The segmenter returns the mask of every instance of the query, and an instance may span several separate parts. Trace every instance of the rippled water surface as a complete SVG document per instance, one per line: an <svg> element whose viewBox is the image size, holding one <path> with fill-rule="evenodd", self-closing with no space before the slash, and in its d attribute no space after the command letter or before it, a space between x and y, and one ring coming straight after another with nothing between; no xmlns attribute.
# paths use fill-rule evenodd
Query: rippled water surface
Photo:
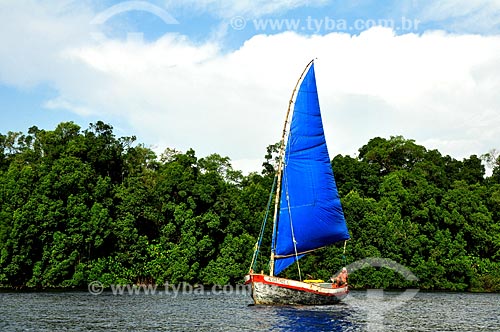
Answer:
<svg viewBox="0 0 500 332"><path fill-rule="evenodd" d="M436 293L419 292L413 297L408 293L378 292L352 292L344 304L330 306L254 306L249 296L233 294L178 294L178 296L141 295L115 295L105 292L97 296L86 292L52 292L32 293L0 292L0 331L224 331L496 331L500 331L500 294Z"/></svg>

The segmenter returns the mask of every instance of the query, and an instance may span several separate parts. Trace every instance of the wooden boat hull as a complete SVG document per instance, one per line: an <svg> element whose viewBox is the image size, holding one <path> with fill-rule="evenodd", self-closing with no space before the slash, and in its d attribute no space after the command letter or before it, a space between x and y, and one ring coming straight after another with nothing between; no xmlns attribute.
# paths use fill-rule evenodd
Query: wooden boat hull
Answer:
<svg viewBox="0 0 500 332"><path fill-rule="evenodd" d="M246 275L246 284L251 284L251 294L255 304L302 305L329 305L338 303L348 295L348 288L346 284L344 287L333 287L331 283L307 283L295 280L269 276L262 274L252 274Z"/></svg>

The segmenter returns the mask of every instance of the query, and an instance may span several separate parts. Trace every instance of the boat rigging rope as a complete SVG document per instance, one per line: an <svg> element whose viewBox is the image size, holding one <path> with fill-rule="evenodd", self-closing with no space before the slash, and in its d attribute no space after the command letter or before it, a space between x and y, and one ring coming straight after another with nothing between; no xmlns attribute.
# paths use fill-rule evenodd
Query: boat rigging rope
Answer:
<svg viewBox="0 0 500 332"><path fill-rule="evenodd" d="M286 177L285 176L284 182L287 204L288 212L290 220L290 226L292 238L295 254L295 260L296 260L299 277L299 280L302 281L301 275L301 271L300 267L298 254L296 245L297 243L296 239L294 235L294 231L292 219L292 214L291 210L290 203L288 188L288 182ZM284 169L286 169L287 162L285 162L284 165ZM287 138L290 139L290 136ZM289 155L288 158L290 157Z"/></svg>
<svg viewBox="0 0 500 332"><path fill-rule="evenodd" d="M257 262L259 251L262 241L265 229L265 226L268 218L274 192L276 184L277 178L277 176L275 176L269 197L266 210L266 213L262 223L258 241L255 246L255 248L253 256L251 265L250 270L253 271L257 270Z"/></svg>
<svg viewBox="0 0 500 332"><path fill-rule="evenodd" d="M347 240L344 241L343 253L342 258L343 265L345 268L346 264L346 258L345 254L346 252L346 248Z"/></svg>

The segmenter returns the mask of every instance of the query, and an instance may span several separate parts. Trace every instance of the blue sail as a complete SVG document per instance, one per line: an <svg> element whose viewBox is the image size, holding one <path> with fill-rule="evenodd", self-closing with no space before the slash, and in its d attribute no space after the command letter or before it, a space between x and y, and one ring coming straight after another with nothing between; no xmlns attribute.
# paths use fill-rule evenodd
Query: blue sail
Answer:
<svg viewBox="0 0 500 332"><path fill-rule="evenodd" d="M320 111L313 62L300 86L296 99L284 159L279 217L277 225L274 274L278 275L284 269L308 252L337 242L349 239L349 235L335 181L326 144Z"/></svg>

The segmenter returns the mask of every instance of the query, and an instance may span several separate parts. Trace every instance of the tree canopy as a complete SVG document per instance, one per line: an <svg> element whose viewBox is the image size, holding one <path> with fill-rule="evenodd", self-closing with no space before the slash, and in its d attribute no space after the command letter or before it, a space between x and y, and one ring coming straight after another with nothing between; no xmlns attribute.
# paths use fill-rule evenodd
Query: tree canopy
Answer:
<svg viewBox="0 0 500 332"><path fill-rule="evenodd" d="M105 284L141 283L172 284L181 282L211 284L239 283L248 270L273 184L277 144L270 145L266 152L262 172L245 175L232 168L230 159L216 154L199 158L193 150L181 152L169 147L160 157L143 144L136 143L136 137L116 137L111 125L99 121L84 130L72 122L64 122L52 131L31 127L26 134L16 131L0 135L0 286L19 288L85 287L91 281L98 280ZM500 158L494 149L480 157L474 155L460 161L425 148L399 135L388 139L376 137L360 148L358 157L338 155L333 158L332 164L352 240L347 245L346 259L348 263L367 257L389 258L409 268L419 279L418 286L425 289L500 291ZM301 259L302 270L326 279L343 265L342 247L332 246ZM406 287L407 281L387 269L366 268L351 275L350 281L353 287ZM260 269L267 270L269 239L264 239L259 262ZM482 160L492 167L492 176L486 176ZM284 272L294 277L293 267Z"/></svg>

